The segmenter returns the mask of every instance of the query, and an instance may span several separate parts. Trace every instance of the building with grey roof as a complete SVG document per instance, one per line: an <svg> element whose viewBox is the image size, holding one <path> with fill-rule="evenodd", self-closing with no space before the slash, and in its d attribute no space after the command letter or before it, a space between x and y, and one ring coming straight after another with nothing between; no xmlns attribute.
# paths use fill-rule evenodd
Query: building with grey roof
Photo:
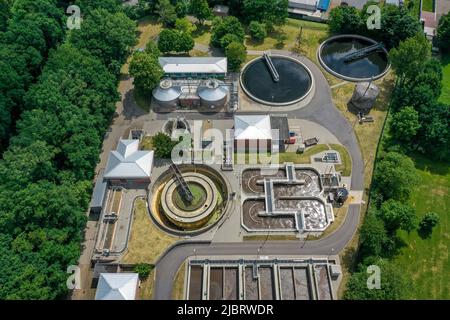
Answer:
<svg viewBox="0 0 450 320"><path fill-rule="evenodd" d="M109 156L104 175L104 179L109 180L112 184L125 182L128 180L133 180L136 182L149 182L153 165L154 151L139 150L139 140L129 140L121 139L117 147L117 150L111 151Z"/></svg>
<svg viewBox="0 0 450 320"><path fill-rule="evenodd" d="M135 300L139 281L138 274L136 273L101 273L100 276L95 296L95 300Z"/></svg>
<svg viewBox="0 0 450 320"><path fill-rule="evenodd" d="M164 72L166 77L177 78L200 78L223 77L227 74L227 57L160 57L159 62Z"/></svg>
<svg viewBox="0 0 450 320"><path fill-rule="evenodd" d="M100 214L101 211L104 204L106 192L107 190L107 181L105 181L103 175L105 170L101 169L97 177L97 179L94 187L91 201L90 206L90 210L92 214Z"/></svg>

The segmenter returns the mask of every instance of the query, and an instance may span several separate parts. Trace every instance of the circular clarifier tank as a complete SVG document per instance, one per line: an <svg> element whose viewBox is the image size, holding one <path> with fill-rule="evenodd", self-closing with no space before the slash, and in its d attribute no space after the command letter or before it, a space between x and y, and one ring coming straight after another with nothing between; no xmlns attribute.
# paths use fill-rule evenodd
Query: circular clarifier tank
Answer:
<svg viewBox="0 0 450 320"><path fill-rule="evenodd" d="M277 81L274 79L267 62L264 57L257 58L249 62L243 69L241 76L241 85L246 94L256 101L263 104L274 106L284 106L293 104L302 100L310 93L313 85L313 78L309 69L302 63L296 59L290 57L279 55L270 55L271 60L279 77Z"/></svg>
<svg viewBox="0 0 450 320"><path fill-rule="evenodd" d="M357 35L340 35L329 38L320 45L318 52L318 57L321 64L328 72L335 76L345 80L354 82L361 81L368 81L380 78L386 74L390 66L388 59L388 53L384 47L379 47L358 59L348 59L349 55L356 52L361 49L376 45L376 41L369 38Z"/></svg>
<svg viewBox="0 0 450 320"><path fill-rule="evenodd" d="M228 190L228 186L224 178L217 170L205 165L191 165L183 164L178 166L181 176L177 175L170 169L160 175L155 181L151 189L149 198L150 212L155 222L163 229L171 233L179 234L198 234L207 230L217 223L223 216L228 207L227 202L229 197ZM189 190L190 196L187 196L186 188Z"/></svg>

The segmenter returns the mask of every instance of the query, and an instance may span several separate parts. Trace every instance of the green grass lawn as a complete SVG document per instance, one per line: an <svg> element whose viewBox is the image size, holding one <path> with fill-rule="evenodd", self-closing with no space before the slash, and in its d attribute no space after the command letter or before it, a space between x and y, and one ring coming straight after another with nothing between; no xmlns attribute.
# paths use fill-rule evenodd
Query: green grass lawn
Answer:
<svg viewBox="0 0 450 320"><path fill-rule="evenodd" d="M330 144L330 146L333 150L338 151L341 157L341 162L343 162L339 165L336 165L336 171L340 171L342 174L342 176L350 176L351 174L352 164L350 155L347 150L343 145L337 144Z"/></svg>
<svg viewBox="0 0 450 320"><path fill-rule="evenodd" d="M450 260L449 256L450 244L450 199L449 195L450 181L449 163L439 163L425 159L421 157L415 157L417 174L420 179L420 185L413 190L410 201L416 210L419 219L426 213L432 211L438 213L440 217L440 223L433 231L430 239L422 239L415 230L409 235L405 232L401 232L400 236L407 245L401 249L400 254L393 259L409 276L413 282L413 290L410 298L417 299L450 299Z"/></svg>
<svg viewBox="0 0 450 320"><path fill-rule="evenodd" d="M434 0L423 0L423 4L422 9L425 11L434 12Z"/></svg>
<svg viewBox="0 0 450 320"><path fill-rule="evenodd" d="M442 91L441 95L439 99L440 102L445 103L450 105L450 54L448 54L442 58L443 72Z"/></svg>

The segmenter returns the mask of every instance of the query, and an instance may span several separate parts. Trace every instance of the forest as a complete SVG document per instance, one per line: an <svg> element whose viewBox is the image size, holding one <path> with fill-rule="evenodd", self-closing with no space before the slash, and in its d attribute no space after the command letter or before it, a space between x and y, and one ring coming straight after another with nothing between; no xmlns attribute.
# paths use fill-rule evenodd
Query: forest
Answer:
<svg viewBox="0 0 450 320"><path fill-rule="evenodd" d="M0 51L1 78L0 83L0 131L3 155L0 165L0 268L0 299L52 299L64 297L67 293L67 266L76 265L79 257L94 172L104 135L114 114L115 104L118 99L117 86L120 70L136 40L135 28L136 23L123 13L120 1L112 0L83 0L68 2L52 0L7 0L1 2L0 40L2 44ZM67 30L65 8L72 2L82 7L82 28Z"/></svg>

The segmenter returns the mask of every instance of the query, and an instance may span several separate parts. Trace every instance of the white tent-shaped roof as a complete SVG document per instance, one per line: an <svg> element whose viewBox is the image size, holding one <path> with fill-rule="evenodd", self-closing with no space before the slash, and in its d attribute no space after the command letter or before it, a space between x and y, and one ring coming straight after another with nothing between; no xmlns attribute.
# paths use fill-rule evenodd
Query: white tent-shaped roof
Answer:
<svg viewBox="0 0 450 320"><path fill-rule="evenodd" d="M272 138L270 115L236 115L234 118L234 140L271 140Z"/></svg>
<svg viewBox="0 0 450 320"><path fill-rule="evenodd" d="M139 150L139 140L128 140L120 139L117 150L111 151L106 168L104 176L105 179L129 179L150 178L153 164L154 151L143 151Z"/></svg>
<svg viewBox="0 0 450 320"><path fill-rule="evenodd" d="M138 273L101 273L96 291L95 300L135 300L138 283Z"/></svg>

